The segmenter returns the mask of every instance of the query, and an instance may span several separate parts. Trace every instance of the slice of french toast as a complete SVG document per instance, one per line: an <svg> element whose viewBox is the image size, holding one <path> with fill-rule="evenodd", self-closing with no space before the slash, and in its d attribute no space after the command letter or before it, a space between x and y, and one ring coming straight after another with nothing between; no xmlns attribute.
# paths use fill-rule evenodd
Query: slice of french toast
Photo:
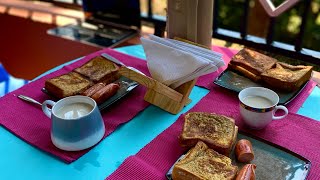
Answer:
<svg viewBox="0 0 320 180"><path fill-rule="evenodd" d="M209 148L204 142L200 141L193 148L189 150L185 156L178 162L174 166L172 173L172 178L175 180L229 180L234 179L237 173L238 167L233 165L232 164L232 160L228 157L223 155Z"/></svg>
<svg viewBox="0 0 320 180"><path fill-rule="evenodd" d="M257 75L240 66L239 65L235 65L231 63L229 63L228 66L229 70L230 69L236 70L235 71L240 73L245 76L251 80L255 82L259 82L261 80L261 76L259 75Z"/></svg>
<svg viewBox="0 0 320 180"><path fill-rule="evenodd" d="M230 68L240 72L240 73L249 78L255 81L261 80L260 79L260 74L273 67L277 61L277 60L273 58L247 48L243 48L243 49L239 51L236 55L234 55L229 64L231 65Z"/></svg>
<svg viewBox="0 0 320 180"><path fill-rule="evenodd" d="M261 75L262 80L269 86L272 88L285 91L293 91L299 88L300 87L310 79L312 71L313 66L302 66L304 65L293 66L285 63L279 62L277 62L275 67L272 68L267 70L263 73Z"/></svg>
<svg viewBox="0 0 320 180"><path fill-rule="evenodd" d="M81 67L74 69L74 71L86 77L95 83L102 82L108 84L116 80L120 77L118 73L119 67L114 63L101 56L98 56L93 58L83 65Z"/></svg>
<svg viewBox="0 0 320 180"><path fill-rule="evenodd" d="M208 145L209 147L222 154L229 156L231 150L237 135L236 127L233 119L229 117L221 115L211 113L199 112L192 112L185 115L185 120L182 132L179 138L181 145L187 147L193 147L198 141L202 141Z"/></svg>
<svg viewBox="0 0 320 180"><path fill-rule="evenodd" d="M70 73L59 76L49 79L48 78L45 82L45 89L51 94L58 98L63 98L65 97L74 95L79 94L84 91L92 85L92 82L86 79L79 74L74 72L70 72Z"/></svg>

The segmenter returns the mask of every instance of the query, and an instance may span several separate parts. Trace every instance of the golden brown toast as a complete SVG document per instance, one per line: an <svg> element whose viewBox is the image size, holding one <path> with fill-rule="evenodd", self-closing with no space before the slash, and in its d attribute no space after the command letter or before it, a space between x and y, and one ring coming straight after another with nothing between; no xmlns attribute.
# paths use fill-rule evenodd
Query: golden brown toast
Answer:
<svg viewBox="0 0 320 180"><path fill-rule="evenodd" d="M313 66L304 66L302 65L294 66L284 63L278 62L275 67L267 70L263 73L261 75L263 81L269 86L276 89L287 91L292 91L297 89L302 85L308 81L310 79Z"/></svg>
<svg viewBox="0 0 320 180"><path fill-rule="evenodd" d="M212 149L209 149L207 145L200 140L196 145L196 146L189 150L185 156L178 162L174 166L172 173L172 178L175 180L229 180L234 179L237 173L238 167L233 165L232 166L232 161L229 157L222 155L218 153Z"/></svg>
<svg viewBox="0 0 320 180"><path fill-rule="evenodd" d="M232 143L230 147L229 148L228 150L227 148L225 155L230 156L230 154L234 148L236 144L237 140L238 130L238 126L235 125L235 131L234 131Z"/></svg>
<svg viewBox="0 0 320 180"><path fill-rule="evenodd" d="M103 57L99 56L97 56L92 59L80 67L75 69L74 70L74 71L86 77L95 83L102 82L108 84L118 79L119 78L118 71L119 67L114 63L110 61L109 61Z"/></svg>
<svg viewBox="0 0 320 180"><path fill-rule="evenodd" d="M235 140L234 138L237 134L234 121L232 118L225 116L211 113L199 112L192 112L187 114L186 114L184 123L183 130L180 136L180 145L188 147L193 147L198 141L202 141L208 145L209 147L222 154L229 156L231 150Z"/></svg>
<svg viewBox="0 0 320 180"><path fill-rule="evenodd" d="M45 81L45 89L51 94L58 98L62 98L78 94L90 87L91 83L90 81L84 78L80 75L79 74L74 72L70 72L70 73L59 76L49 79Z"/></svg>
<svg viewBox="0 0 320 180"><path fill-rule="evenodd" d="M259 75L254 74L246 69L240 66L231 64L232 63L229 63L228 68L232 69L240 73L245 76L251 80L255 82L257 82L261 80L261 76Z"/></svg>
<svg viewBox="0 0 320 180"><path fill-rule="evenodd" d="M279 62L275 59L250 49L244 48L237 53L231 60L229 64L228 68L236 71L245 76L253 81L263 83L273 89L285 91L290 92L295 90L300 87L310 79L312 70L312 66L301 66L303 65L293 66L285 63Z"/></svg>
<svg viewBox="0 0 320 180"><path fill-rule="evenodd" d="M240 71L243 75L248 77L248 78L252 77L252 74L256 76L260 76L260 74L273 67L277 61L276 59L270 57L255 51L245 48L241 50L231 59L230 64L234 66L230 66L230 68L237 67L242 67L242 68L247 71ZM248 72L253 73L251 74L247 74L249 73ZM239 69L235 69L238 70L239 72Z"/></svg>

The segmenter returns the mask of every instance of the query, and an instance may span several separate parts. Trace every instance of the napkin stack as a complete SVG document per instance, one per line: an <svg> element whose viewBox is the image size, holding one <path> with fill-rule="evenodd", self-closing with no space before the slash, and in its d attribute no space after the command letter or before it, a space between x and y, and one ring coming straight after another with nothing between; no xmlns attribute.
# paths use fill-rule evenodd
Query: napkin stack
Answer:
<svg viewBox="0 0 320 180"><path fill-rule="evenodd" d="M221 54L212 51L201 47L173 39L161 38L150 34L149 38L141 38L142 43L147 59L147 65L152 77L162 83L174 89L184 83L194 79L200 76L211 73L215 71L220 67L225 65Z"/></svg>

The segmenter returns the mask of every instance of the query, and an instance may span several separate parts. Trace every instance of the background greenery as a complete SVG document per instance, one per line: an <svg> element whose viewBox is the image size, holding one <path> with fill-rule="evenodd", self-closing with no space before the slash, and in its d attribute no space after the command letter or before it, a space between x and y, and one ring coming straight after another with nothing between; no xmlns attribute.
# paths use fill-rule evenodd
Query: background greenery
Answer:
<svg viewBox="0 0 320 180"><path fill-rule="evenodd" d="M301 0L300 2L296 4L293 8L285 12L276 18L275 28L274 35L274 40L290 44L294 44L297 36L299 32L299 28L301 24L301 18L303 11L305 0ZM219 4L218 23L219 27L236 31L240 31L241 22L241 18L244 13L244 6L245 0L216 0ZM315 50L320 52L320 0L312 0L311 8L308 15L305 32L303 40L303 47ZM152 0L153 5L152 10L155 15L164 16L166 15L167 0ZM147 0L140 0L142 12L147 12ZM273 0L274 6L279 6L285 0ZM251 8L255 6L255 0L250 0L250 6Z"/></svg>
<svg viewBox="0 0 320 180"><path fill-rule="evenodd" d="M301 24L301 18L303 11L303 7L306 0L302 0L293 7L293 8L277 17L276 19L274 35L274 40L290 44L294 44L298 33L299 33L299 28ZM224 28L239 31L241 23L241 18L245 10L243 9L245 0L227 0L229 1L222 0L218 0L220 5L219 9L218 26ZM320 42L319 44L320 36L320 15L319 11L320 7L320 0L313 0L311 5L311 9L308 13L308 15L305 32L303 40L303 47L315 50L320 52ZM285 0L274 0L273 3L277 6L281 4ZM252 7L255 5L254 0L250 0L250 6Z"/></svg>
<svg viewBox="0 0 320 180"><path fill-rule="evenodd" d="M301 18L304 8L305 0L301 0L300 2L296 4L293 8L285 12L276 18L274 33L274 40L282 42L289 44L294 44L300 29L299 28L301 24ZM236 31L240 31L241 22L241 18L244 12L243 6L244 7L245 0L227 0L229 1L218 0L219 2L218 25L219 27ZM311 49L316 51L320 51L320 42L319 44L320 36L320 0L312 0L311 7L308 12L307 19L303 41L302 47L305 48ZM304 65L310 65L314 66L314 70L320 71L320 66L313 64L308 63L276 54L260 50L256 50L273 57L279 60L290 64L297 65L301 64ZM281 4L285 0L274 0L273 3L277 6ZM254 5L255 7L254 0L250 0L250 5L251 9Z"/></svg>

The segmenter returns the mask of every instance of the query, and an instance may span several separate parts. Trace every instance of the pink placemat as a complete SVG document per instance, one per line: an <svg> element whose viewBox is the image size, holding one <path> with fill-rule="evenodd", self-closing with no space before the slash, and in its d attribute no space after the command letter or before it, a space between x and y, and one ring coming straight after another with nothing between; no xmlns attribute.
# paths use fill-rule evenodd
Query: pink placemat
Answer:
<svg viewBox="0 0 320 180"><path fill-rule="evenodd" d="M180 135L182 128L184 116L182 114L178 120L167 129L159 135L146 146L137 153L136 155L128 157L119 167L117 170L105 179L111 180L124 179L128 180L141 179L151 179L155 180L160 179L165 179L165 175L170 168L179 157L184 153L186 149L181 148L178 141L178 136Z"/></svg>
<svg viewBox="0 0 320 180"><path fill-rule="evenodd" d="M220 75L227 67L227 65L230 61L233 56L239 51L223 47L217 46L212 46L212 50L216 52L220 53L223 55L222 57L226 65L220 68L216 71L210 74L204 75L198 78L197 83L196 85L207 89L211 89L212 88L214 84L213 83L214 79Z"/></svg>
<svg viewBox="0 0 320 180"><path fill-rule="evenodd" d="M310 160L312 164L308 179L317 179L320 172L320 156L319 151L320 147L320 143L319 139L320 135L320 122L314 120L303 116L292 113L289 113L287 117L278 121L274 121L263 130L259 131L248 130L244 125L239 114L238 108L238 104L234 99L233 95L226 94L225 96L217 100L215 94L218 92L212 91L195 106L188 112L210 112L227 115L234 118L241 131L245 131L286 148L296 153L301 155ZM186 151L179 146L178 137L180 135L183 125L184 117L182 114L177 121L142 149L134 156L132 156L125 160L121 166L106 179L165 179L165 174L177 159Z"/></svg>
<svg viewBox="0 0 320 180"><path fill-rule="evenodd" d="M50 138L50 127L51 123L49 119L45 116L40 107L25 102L17 98L16 95L22 94L33 98L41 102L51 98L40 91L44 87L44 83L46 79L66 73L88 61L90 59L102 53L107 53L117 58L127 65L134 67L146 74L149 74L146 67L146 62L136 58L115 51L110 49L106 49L90 55L76 62L37 80L26 85L19 89L8 94L0 99L1 108L0 109L0 124L17 136L32 145L59 158L68 163L73 162L84 154L89 151L89 149L76 152L69 152L60 150L53 145ZM121 124L129 121L138 113L144 109L149 105L143 98L145 93L145 88L139 86L118 102L116 106L111 106L102 112L103 117L106 129L105 137L111 133Z"/></svg>

